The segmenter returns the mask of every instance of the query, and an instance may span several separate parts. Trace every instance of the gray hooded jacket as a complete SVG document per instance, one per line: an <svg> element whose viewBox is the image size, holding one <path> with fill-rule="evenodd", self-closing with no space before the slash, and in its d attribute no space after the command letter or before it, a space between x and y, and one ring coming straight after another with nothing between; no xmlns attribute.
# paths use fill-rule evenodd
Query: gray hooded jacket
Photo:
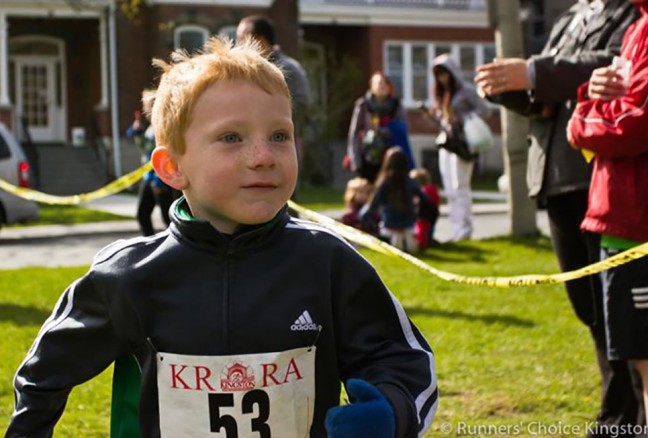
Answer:
<svg viewBox="0 0 648 438"><path fill-rule="evenodd" d="M463 78L463 74L459 67L447 53L436 57L433 62L433 68L443 67L453 78L456 86L456 90L451 100L450 104L454 113L454 119L450 123L442 117L441 110L438 108L433 116L439 121L442 129L447 134L447 140L438 145L456 154L464 160L473 160L477 155L469 153L463 131L463 124L466 116L470 113L475 113L483 118L487 117L489 113L488 107L483 99L478 95L474 86Z"/></svg>

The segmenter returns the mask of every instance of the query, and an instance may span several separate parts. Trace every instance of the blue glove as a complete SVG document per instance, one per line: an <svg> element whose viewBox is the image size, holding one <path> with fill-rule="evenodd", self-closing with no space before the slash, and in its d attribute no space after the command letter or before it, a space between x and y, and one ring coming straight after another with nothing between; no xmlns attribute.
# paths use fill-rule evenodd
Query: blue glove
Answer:
<svg viewBox="0 0 648 438"><path fill-rule="evenodd" d="M391 405L382 393L374 386L364 380L358 379L348 379L346 386L346 390L352 401L352 404L334 407L328 410L325 421L325 425L329 438L395 438L395 414Z"/></svg>

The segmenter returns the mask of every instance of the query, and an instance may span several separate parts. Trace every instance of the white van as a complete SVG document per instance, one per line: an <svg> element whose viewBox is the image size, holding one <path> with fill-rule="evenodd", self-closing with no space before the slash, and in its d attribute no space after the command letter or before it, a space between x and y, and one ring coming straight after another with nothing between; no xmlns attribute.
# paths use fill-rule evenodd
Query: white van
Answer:
<svg viewBox="0 0 648 438"><path fill-rule="evenodd" d="M20 145L9 131L4 124L0 123L0 178L18 187L30 187L30 167L25 154ZM0 189L0 225L33 220L38 217L38 208L36 203L20 198Z"/></svg>

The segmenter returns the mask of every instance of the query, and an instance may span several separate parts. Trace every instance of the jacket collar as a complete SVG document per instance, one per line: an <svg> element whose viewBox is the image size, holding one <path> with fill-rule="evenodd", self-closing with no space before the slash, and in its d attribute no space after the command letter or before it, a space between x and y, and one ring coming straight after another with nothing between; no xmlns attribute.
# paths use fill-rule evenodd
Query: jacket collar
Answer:
<svg viewBox="0 0 648 438"><path fill-rule="evenodd" d="M208 222L191 217L186 199L182 197L175 201L171 208L171 222L170 231L177 239L204 251L230 255L238 254L267 245L276 238L290 218L287 212L287 206L283 207L274 218L264 224L245 226L232 235L228 235L218 231Z"/></svg>
<svg viewBox="0 0 648 438"><path fill-rule="evenodd" d="M598 7L594 7L590 4L583 7L596 11L589 17L589 22L586 28L586 33L584 37L586 39L597 32L607 23L616 12L623 12L622 3L628 1L626 0L617 1L612 1L600 2ZM598 10L599 6L603 9Z"/></svg>
<svg viewBox="0 0 648 438"><path fill-rule="evenodd" d="M618 11L622 12L621 4L617 5L614 3L620 3L613 1L608 1L609 4L604 4L602 10L597 11L590 6L587 7L594 11L589 16L589 23L587 24L587 28L585 38L587 38L591 35L595 33L607 23L617 10Z"/></svg>

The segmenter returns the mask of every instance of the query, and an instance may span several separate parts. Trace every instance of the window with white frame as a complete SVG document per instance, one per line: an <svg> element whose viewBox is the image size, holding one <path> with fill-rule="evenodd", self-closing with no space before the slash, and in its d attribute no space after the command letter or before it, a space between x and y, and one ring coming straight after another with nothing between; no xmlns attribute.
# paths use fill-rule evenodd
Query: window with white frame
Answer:
<svg viewBox="0 0 648 438"><path fill-rule="evenodd" d="M226 37L235 42L236 38L237 25L229 25L223 27L218 30L218 35Z"/></svg>
<svg viewBox="0 0 648 438"><path fill-rule="evenodd" d="M174 48L177 49L181 48L190 53L203 49L205 43L209 37L210 33L208 29L202 26L194 25L183 25L176 28L174 32Z"/></svg>
<svg viewBox="0 0 648 438"><path fill-rule="evenodd" d="M431 100L430 92L433 84L432 66L433 60L436 56L446 53L450 54L460 67L466 79L472 81L474 78L476 66L492 61L495 56L495 47L493 43L487 42L414 42L390 41L385 43L384 70L394 83L397 93L401 97L405 107L416 107L416 102L423 101L430 104Z"/></svg>

